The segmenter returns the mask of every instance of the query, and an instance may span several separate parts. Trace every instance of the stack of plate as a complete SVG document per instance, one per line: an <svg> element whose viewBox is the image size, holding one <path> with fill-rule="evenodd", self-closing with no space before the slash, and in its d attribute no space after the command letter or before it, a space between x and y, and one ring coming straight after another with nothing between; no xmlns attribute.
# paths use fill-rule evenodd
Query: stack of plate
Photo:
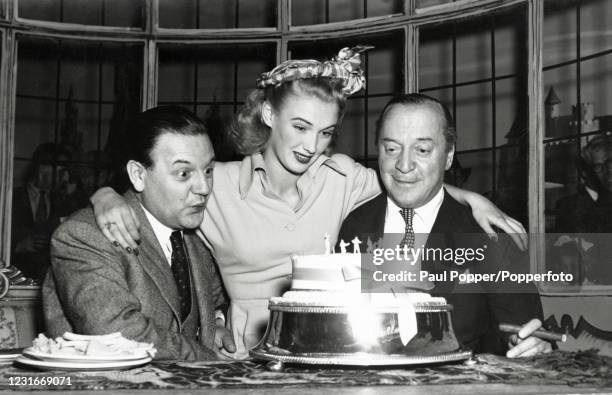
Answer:
<svg viewBox="0 0 612 395"><path fill-rule="evenodd" d="M13 349L8 349L0 350L0 366L3 366L12 364L21 354L23 350L22 348L15 348Z"/></svg>
<svg viewBox="0 0 612 395"><path fill-rule="evenodd" d="M34 349L31 347L25 349L22 355L15 360L16 364L26 367L41 370L73 370L77 371L108 370L112 370L127 369L141 366L151 362L152 358L145 350L123 355L66 355L45 353Z"/></svg>

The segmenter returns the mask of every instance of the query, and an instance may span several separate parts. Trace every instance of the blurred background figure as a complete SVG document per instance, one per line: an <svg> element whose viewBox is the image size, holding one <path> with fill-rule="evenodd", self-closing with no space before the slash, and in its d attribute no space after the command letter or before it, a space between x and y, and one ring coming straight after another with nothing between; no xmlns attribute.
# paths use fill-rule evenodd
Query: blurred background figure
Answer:
<svg viewBox="0 0 612 395"><path fill-rule="evenodd" d="M557 202L556 217L556 232L589 232L593 233L610 232L612 228L612 221L601 220L605 218L611 218L612 210L612 136L596 136L584 147L582 158L579 159L577 164L582 184L576 194L562 198Z"/></svg>
<svg viewBox="0 0 612 395"><path fill-rule="evenodd" d="M78 191L80 202L80 208L87 205L89 196L99 188L103 186L114 186L114 173L112 170L112 161L109 154L100 150L90 150L83 154L79 164L74 167L74 171L78 185Z"/></svg>
<svg viewBox="0 0 612 395"><path fill-rule="evenodd" d="M43 143L36 148L33 154L31 164L26 176L25 186L13 189L12 218L12 264L18 268L28 277L40 280L44 277L49 263L49 242L51 234L60 222L64 218L77 208L79 199L75 199L76 185L71 178L67 167L72 156L66 149L52 143Z"/></svg>
<svg viewBox="0 0 612 395"><path fill-rule="evenodd" d="M553 251L559 270L574 273L575 283L600 284L612 284L612 265L608 264L612 253L612 244L607 234L612 233L612 136L601 135L592 139L583 149L582 156L577 162L581 183L577 193L560 199L557 203L556 210L555 233L563 233L554 244Z"/></svg>

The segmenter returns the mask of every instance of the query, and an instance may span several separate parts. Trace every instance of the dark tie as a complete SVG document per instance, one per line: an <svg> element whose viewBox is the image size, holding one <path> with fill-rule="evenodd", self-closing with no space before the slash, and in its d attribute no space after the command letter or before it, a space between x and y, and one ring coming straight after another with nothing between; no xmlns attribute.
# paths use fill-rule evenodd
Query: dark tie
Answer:
<svg viewBox="0 0 612 395"><path fill-rule="evenodd" d="M400 213L405 222L405 233L403 238L400 243L400 247L407 246L409 249L414 247L415 236L413 228L413 223L414 209L400 208Z"/></svg>
<svg viewBox="0 0 612 395"><path fill-rule="evenodd" d="M35 220L36 225L44 225L47 221L48 213L48 209L46 199L46 195L45 191L39 191L39 199L36 211Z"/></svg>
<svg viewBox="0 0 612 395"><path fill-rule="evenodd" d="M191 308L190 280L189 267L182 235L180 231L173 231L170 238L172 247L171 266L177 287L180 304L181 321L184 321L187 317Z"/></svg>

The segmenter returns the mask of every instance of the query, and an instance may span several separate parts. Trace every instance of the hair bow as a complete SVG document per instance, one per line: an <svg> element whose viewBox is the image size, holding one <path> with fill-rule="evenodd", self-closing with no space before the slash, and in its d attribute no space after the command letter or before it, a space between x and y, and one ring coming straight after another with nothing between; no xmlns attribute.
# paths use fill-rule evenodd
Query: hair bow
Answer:
<svg viewBox="0 0 612 395"><path fill-rule="evenodd" d="M361 67L361 61L360 54L374 47L361 45L350 48L346 47L340 50L337 56L329 60L322 62L315 60L289 60L284 62L268 72L261 74L257 81L257 88L263 88L270 86L277 86L285 82L300 79L305 79L319 77L325 77L341 79L343 82L343 93L348 96L359 91L365 86L366 82L363 69Z"/></svg>

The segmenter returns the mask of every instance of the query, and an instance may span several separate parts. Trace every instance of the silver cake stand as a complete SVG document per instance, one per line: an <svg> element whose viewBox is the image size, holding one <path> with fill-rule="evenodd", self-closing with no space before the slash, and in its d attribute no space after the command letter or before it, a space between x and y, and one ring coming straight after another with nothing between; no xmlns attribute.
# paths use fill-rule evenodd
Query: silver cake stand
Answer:
<svg viewBox="0 0 612 395"><path fill-rule="evenodd" d="M408 366L454 362L471 359L472 355L471 351L461 349L453 331L450 314L452 305L415 305L417 333L405 344L401 339L399 328L400 320L398 308L367 310L354 310L356 308L303 305L299 303L269 303L270 319L264 336L260 342L250 353L253 358L270 361L268 368L272 370L282 370L285 363L321 365L372 366L384 366L403 365Z"/></svg>

